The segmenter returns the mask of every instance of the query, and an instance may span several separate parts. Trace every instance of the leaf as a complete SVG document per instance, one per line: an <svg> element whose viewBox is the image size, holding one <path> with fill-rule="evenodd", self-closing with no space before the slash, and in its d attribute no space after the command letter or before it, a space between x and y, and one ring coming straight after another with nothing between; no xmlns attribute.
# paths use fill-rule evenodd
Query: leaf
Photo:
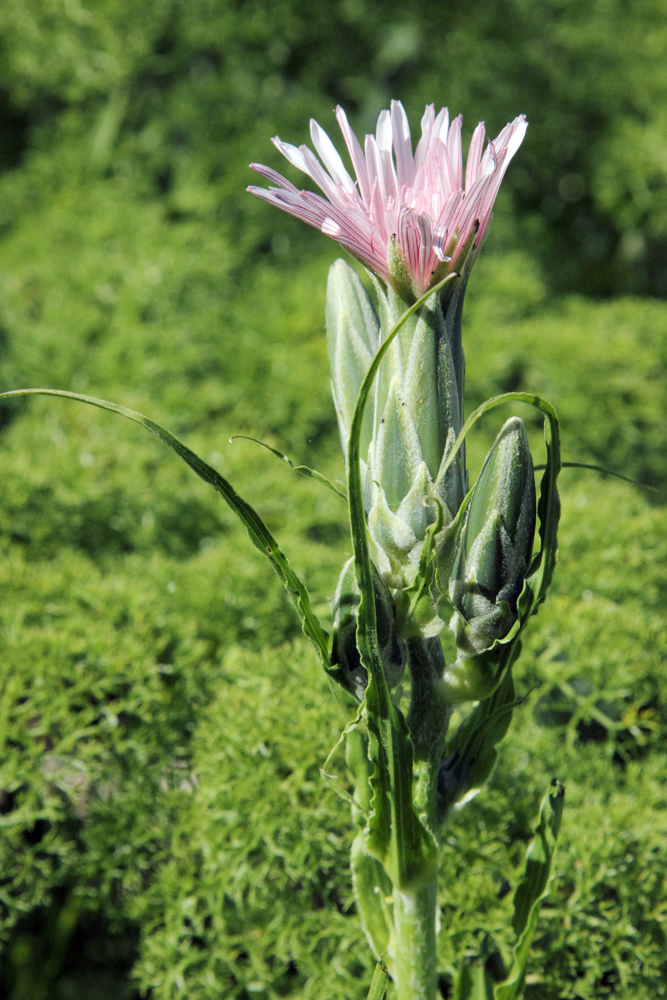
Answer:
<svg viewBox="0 0 667 1000"><path fill-rule="evenodd" d="M408 493L422 459L420 444L408 407L403 405L398 379L394 378L390 383L387 401L382 413L380 425L373 443L375 454L374 474L383 490L390 509L395 512L403 499Z"/></svg>
<svg viewBox="0 0 667 1000"><path fill-rule="evenodd" d="M449 594L449 579L452 572L460 542L460 538L467 512L474 490L474 485L465 496L455 517L443 530L438 542L437 563L435 571L435 583L438 594L449 610L454 611Z"/></svg>
<svg viewBox="0 0 667 1000"><path fill-rule="evenodd" d="M496 987L494 1000L516 1000L522 993L530 947L535 933L541 903L548 894L557 839L561 823L564 800L564 788L555 778L541 803L538 822L534 836L527 849L525 873L515 893L514 902L513 928L518 937L513 952L514 959L508 978Z"/></svg>
<svg viewBox="0 0 667 1000"><path fill-rule="evenodd" d="M367 1000L383 1000L388 983L388 974L383 962L381 960L376 964Z"/></svg>
<svg viewBox="0 0 667 1000"><path fill-rule="evenodd" d="M453 273L409 308L394 325L376 353L360 389L352 421L348 446L348 488L350 524L357 578L360 592L357 638L358 648L369 678L365 699L369 737L369 756L375 767L371 779L372 811L367 830L366 849L383 864L395 887L403 890L430 881L435 875L437 856L436 840L418 817L412 802L412 776L413 750L405 718L393 704L382 666L376 615L373 578L361 484L360 441L366 404L381 362L392 342L408 318L448 281L457 276Z"/></svg>
<svg viewBox="0 0 667 1000"><path fill-rule="evenodd" d="M338 420L343 452L347 449L350 426L360 386L379 344L380 326L378 318L369 296L355 271L340 258L330 267L327 283L326 308L326 335L332 382L332 393ZM371 407L365 416L361 439L362 450L366 452L371 441L373 418Z"/></svg>
<svg viewBox="0 0 667 1000"><path fill-rule="evenodd" d="M122 415L147 429L179 455L201 479L213 486L243 523L254 545L268 557L295 607L304 632L314 645L327 672L332 673L328 652L328 635L313 611L307 589L290 565L285 555L257 512L239 496L229 482L166 429L142 414L117 404L96 398L67 391L48 389L23 389L1 393L0 398L34 395L44 395L71 399Z"/></svg>
<svg viewBox="0 0 667 1000"><path fill-rule="evenodd" d="M561 464L562 468L576 468L599 472L604 475L610 476L655 493L660 492L657 488L645 483L617 472L595 464L577 462L563 461ZM535 470L542 470L547 467L542 464L534 465Z"/></svg>
<svg viewBox="0 0 667 1000"><path fill-rule="evenodd" d="M493 1000L493 988L491 980L483 964L472 964L463 966L457 978L453 1000Z"/></svg>
<svg viewBox="0 0 667 1000"><path fill-rule="evenodd" d="M557 480L561 467L559 425L555 410L544 401L540 400L540 407L547 415L544 425L544 434L547 451L546 469L542 478L538 503L539 533L541 540L541 548L534 558L525 581L523 590L518 601L519 617L523 624L544 600L552 579L557 559L557 533L560 514L560 501L557 488Z"/></svg>
<svg viewBox="0 0 667 1000"><path fill-rule="evenodd" d="M327 770L331 763L338 749L345 743L348 736L357 730L363 715L363 705L360 705L355 718L349 721L341 733L336 743L329 753L324 763L320 769L320 774L338 796L355 810L365 811L362 803L353 797L341 783L341 779L338 775L331 773Z"/></svg>
<svg viewBox="0 0 667 1000"><path fill-rule="evenodd" d="M464 363L462 341L462 320L464 299L469 278L479 250L476 238L470 240L469 246L462 248L460 258L463 262L460 272L460 279L453 288L451 299L443 310L454 366L454 370L457 374L457 385L459 402L461 407L460 419L463 420L464 387L463 383ZM475 237L480 225L475 222Z"/></svg>
<svg viewBox="0 0 667 1000"><path fill-rule="evenodd" d="M361 924L374 956L384 956L389 963L391 972L396 971L387 951L395 949L392 889L391 882L380 862L365 851L363 833L358 833L353 843L351 853L351 870L357 908Z"/></svg>
<svg viewBox="0 0 667 1000"><path fill-rule="evenodd" d="M436 508L436 520L427 527L420 555L419 568L413 584L403 592L403 602L407 602L407 609L404 615L405 619L402 623L402 634L407 634L408 629L415 629L413 634L431 637L424 634L430 627L432 635L438 634L433 628L440 630L445 625L437 616L435 604L431 595L432 585L436 576L435 553L436 539L443 529L444 515L443 504L437 496L425 496L422 501L424 505L431 504Z"/></svg>
<svg viewBox="0 0 667 1000"><path fill-rule="evenodd" d="M493 694L479 702L457 729L453 737L447 744L446 755L440 770L438 782L439 794L439 818L444 819L448 810L472 791L481 788L493 771L497 757L497 746L507 733L514 709L522 700L515 698L511 669L505 672L502 682Z"/></svg>
<svg viewBox="0 0 667 1000"><path fill-rule="evenodd" d="M255 437L243 434L235 434L230 439L230 443L237 439L244 439L258 444L272 453L282 461L292 470L321 483L346 502L348 497L341 491L328 479L320 473L304 465L295 466L293 462L282 452L263 441Z"/></svg>

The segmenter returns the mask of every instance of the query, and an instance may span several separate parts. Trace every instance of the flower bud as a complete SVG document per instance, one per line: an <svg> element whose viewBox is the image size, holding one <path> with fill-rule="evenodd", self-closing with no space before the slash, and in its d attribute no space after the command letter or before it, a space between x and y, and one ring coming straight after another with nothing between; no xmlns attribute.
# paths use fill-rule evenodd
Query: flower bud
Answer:
<svg viewBox="0 0 667 1000"><path fill-rule="evenodd" d="M454 629L459 647L469 652L479 652L490 647L494 641L505 636L516 619L518 598L531 557L536 518L536 502L533 465L523 421L514 416L503 426L483 465L471 499L450 581L450 597L461 618L455 614Z"/></svg>
<svg viewBox="0 0 667 1000"><path fill-rule="evenodd" d="M369 458L371 487L369 517L369 528L377 549L378 567L393 587L411 586L417 568L426 530L434 518L433 505L423 505L424 497L431 494L440 468L461 426L460 387L463 381L462 358L458 367L455 360L443 302L434 295L433 300L409 318L389 349L378 374L375 404L375 421ZM455 516L466 492L463 456L462 451L439 483L435 492L443 505L446 524ZM380 298L383 336L390 329L406 308L406 303L391 289Z"/></svg>
<svg viewBox="0 0 667 1000"><path fill-rule="evenodd" d="M361 661L356 642L356 636L360 593L355 576L354 562L351 558L343 568L334 594L333 607L334 624L331 662L333 667L338 667L337 679L361 701L367 685L367 672ZM399 683L403 675L407 657L405 642L399 637L396 627L394 603L387 585L374 566L373 571L378 640L383 665L388 685L392 688Z"/></svg>
<svg viewBox="0 0 667 1000"><path fill-rule="evenodd" d="M404 588L413 585L427 528L434 518L434 507L423 502L434 490L443 507L446 525L454 518L466 493L465 455L462 447L445 476L437 477L462 425L463 356L460 345L460 315L466 279L464 275L407 319L386 353L369 396L361 429L360 448L363 497L377 568L391 587ZM357 274L341 259L330 268L327 291L327 338L333 393L343 448L346 452L358 392L379 345L405 311L414 294L406 287L404 298L393 286L384 290L377 284L380 320ZM394 286L399 284L401 255L396 250Z"/></svg>
<svg viewBox="0 0 667 1000"><path fill-rule="evenodd" d="M352 268L340 258L330 267L327 286L326 317L327 343L332 381L332 393L337 414L343 451L346 452L351 422L361 385L379 345L380 324L370 299L362 283ZM360 454L365 457L371 440L373 417L372 396L367 405L362 429Z"/></svg>

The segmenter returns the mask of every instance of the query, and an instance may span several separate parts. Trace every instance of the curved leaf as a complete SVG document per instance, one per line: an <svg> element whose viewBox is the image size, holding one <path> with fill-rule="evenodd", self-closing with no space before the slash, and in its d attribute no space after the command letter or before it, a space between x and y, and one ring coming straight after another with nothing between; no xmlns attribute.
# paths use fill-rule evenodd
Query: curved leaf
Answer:
<svg viewBox="0 0 667 1000"><path fill-rule="evenodd" d="M117 404L89 396L61 390L32 388L0 393L1 399L21 396L42 395L66 398L81 402L122 415L148 430L179 455L201 479L213 486L243 523L254 545L268 557L281 580L296 609L304 632L314 645L327 672L332 672L328 651L328 635L313 611L307 589L290 565L285 555L257 512L239 496L229 482L164 427L142 414Z"/></svg>
<svg viewBox="0 0 667 1000"><path fill-rule="evenodd" d="M542 801L535 834L527 850L525 871L514 898L513 928L517 936L513 964L507 979L495 988L495 1000L516 1000L522 994L530 947L535 933L541 903L548 894L557 839L560 828L564 801L564 787L555 779Z"/></svg>
<svg viewBox="0 0 667 1000"><path fill-rule="evenodd" d="M230 443L238 439L247 440L257 444L269 451L282 461L292 470L299 473L304 476L315 480L325 486L347 503L347 496L341 491L328 479L316 470L304 465L295 466L293 462L283 453L262 440L249 435L241 434L235 434L230 439Z"/></svg>
<svg viewBox="0 0 667 1000"><path fill-rule="evenodd" d="M657 488L628 476L595 464L578 462L562 461L561 468L575 468L598 472L605 475L610 476L652 492L656 493L660 492ZM538 464L534 466L534 470L545 470L546 464Z"/></svg>

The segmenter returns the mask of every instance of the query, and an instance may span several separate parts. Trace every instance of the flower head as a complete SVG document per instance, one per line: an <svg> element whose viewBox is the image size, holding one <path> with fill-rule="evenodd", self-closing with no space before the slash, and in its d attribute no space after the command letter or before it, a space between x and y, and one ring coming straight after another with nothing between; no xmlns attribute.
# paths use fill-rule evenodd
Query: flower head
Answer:
<svg viewBox="0 0 667 1000"><path fill-rule="evenodd" d="M417 294L423 293L449 269L453 269L460 253L473 237L478 246L490 222L492 208L507 166L522 142L528 124L523 114L507 125L483 152L485 129L481 122L472 135L464 178L461 135L462 115L450 122L447 108L435 114L434 104L426 107L421 123L422 134L414 154L406 112L399 101L391 101L391 109L380 112L375 135L366 135L364 151L351 129L342 107L336 107L336 116L344 138L356 179L352 178L330 138L313 119L310 124L311 138L320 159L305 144L298 148L275 137L273 142L291 164L305 173L318 185L324 196L298 188L271 168L254 163L250 166L272 185L268 189L250 185L248 191L310 224L336 240L388 284L392 280L391 241L395 246Z"/></svg>

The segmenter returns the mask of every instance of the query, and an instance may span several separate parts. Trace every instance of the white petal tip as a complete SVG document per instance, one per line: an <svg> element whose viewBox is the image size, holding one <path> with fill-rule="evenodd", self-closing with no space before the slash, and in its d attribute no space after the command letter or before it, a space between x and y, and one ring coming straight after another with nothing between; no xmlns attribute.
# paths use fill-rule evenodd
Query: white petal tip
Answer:
<svg viewBox="0 0 667 1000"><path fill-rule="evenodd" d="M526 118L522 115L512 123L515 126L509 140L507 147L507 156L508 160L513 157L521 145L526 133L528 125Z"/></svg>
<svg viewBox="0 0 667 1000"><path fill-rule="evenodd" d="M321 229L322 233L331 237L336 238L341 234L341 228L334 220L328 217L322 222Z"/></svg>

